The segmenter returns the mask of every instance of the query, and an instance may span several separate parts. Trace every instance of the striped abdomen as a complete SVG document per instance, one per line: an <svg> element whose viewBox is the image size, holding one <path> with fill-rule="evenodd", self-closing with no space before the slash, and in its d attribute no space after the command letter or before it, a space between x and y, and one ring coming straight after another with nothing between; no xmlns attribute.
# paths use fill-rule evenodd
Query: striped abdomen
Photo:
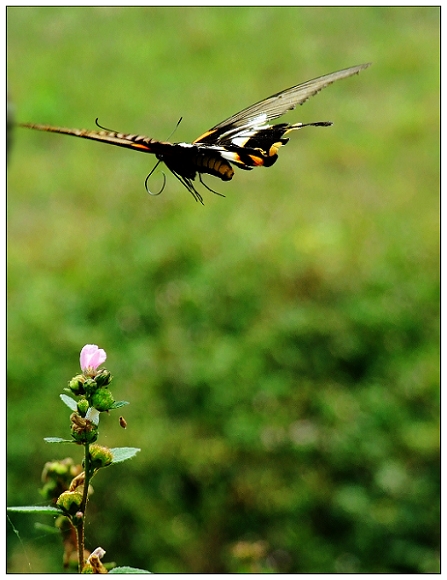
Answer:
<svg viewBox="0 0 447 580"><path fill-rule="evenodd" d="M234 174L234 171L230 164L222 155L220 151L216 151L208 147L200 147L184 143L177 143L168 148L164 149L161 154L157 154L157 158L165 163L170 170L188 179L194 179L197 173L201 174L206 173L219 178L225 181L231 180Z"/></svg>
<svg viewBox="0 0 447 580"><path fill-rule="evenodd" d="M199 173L206 173L219 178L225 181L231 180L234 174L234 171L229 162L223 158L220 154L198 152L196 156L192 160Z"/></svg>

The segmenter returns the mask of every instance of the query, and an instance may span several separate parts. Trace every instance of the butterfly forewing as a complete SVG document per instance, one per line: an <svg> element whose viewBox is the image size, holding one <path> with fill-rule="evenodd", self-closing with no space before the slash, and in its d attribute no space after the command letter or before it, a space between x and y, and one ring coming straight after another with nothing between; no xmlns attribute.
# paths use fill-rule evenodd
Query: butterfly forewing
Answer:
<svg viewBox="0 0 447 580"><path fill-rule="evenodd" d="M351 76L370 66L370 63L359 65L328 74L295 86L275 94L248 107L216 125L193 142L196 143L215 143L219 136L225 134L227 131L239 128L247 128L265 125L270 120L280 117L288 111L294 109L298 104L302 104L311 97L327 86L338 80Z"/></svg>

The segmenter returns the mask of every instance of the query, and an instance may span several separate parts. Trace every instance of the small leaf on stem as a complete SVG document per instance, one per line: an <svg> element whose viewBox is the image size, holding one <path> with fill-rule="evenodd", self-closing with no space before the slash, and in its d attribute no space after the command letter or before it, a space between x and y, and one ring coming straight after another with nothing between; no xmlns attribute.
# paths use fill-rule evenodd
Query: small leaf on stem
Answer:
<svg viewBox="0 0 447 580"><path fill-rule="evenodd" d="M65 404L73 411L77 411L77 402L73 399L70 397L64 394L60 394L60 397Z"/></svg>
<svg viewBox="0 0 447 580"><path fill-rule="evenodd" d="M118 463L134 457L140 450L139 448L125 447L120 448L113 448L109 450L112 452L113 457L112 464Z"/></svg>
<svg viewBox="0 0 447 580"><path fill-rule="evenodd" d="M110 410L117 409L124 406L129 404L129 402L125 401L115 401L110 408Z"/></svg>
<svg viewBox="0 0 447 580"><path fill-rule="evenodd" d="M55 507L49 506L18 506L14 507L8 507L7 510L8 512L25 513L34 513L54 515L59 515L63 514L63 511Z"/></svg>

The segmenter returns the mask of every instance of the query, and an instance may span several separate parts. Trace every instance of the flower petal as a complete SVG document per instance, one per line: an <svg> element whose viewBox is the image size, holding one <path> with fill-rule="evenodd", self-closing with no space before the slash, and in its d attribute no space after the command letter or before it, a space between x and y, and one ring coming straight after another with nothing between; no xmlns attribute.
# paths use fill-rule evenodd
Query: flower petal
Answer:
<svg viewBox="0 0 447 580"><path fill-rule="evenodd" d="M86 370L88 368L91 356L98 348L97 345L86 344L82 349L80 355L80 365L82 370Z"/></svg>
<svg viewBox="0 0 447 580"><path fill-rule="evenodd" d="M90 367L96 370L106 359L108 357L103 349L97 349L92 355L90 360L89 367Z"/></svg>

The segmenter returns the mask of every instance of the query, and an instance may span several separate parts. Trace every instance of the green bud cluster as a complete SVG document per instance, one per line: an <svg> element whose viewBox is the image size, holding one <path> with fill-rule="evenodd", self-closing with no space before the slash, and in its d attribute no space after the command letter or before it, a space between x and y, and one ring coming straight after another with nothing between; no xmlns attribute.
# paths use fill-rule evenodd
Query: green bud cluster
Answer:
<svg viewBox="0 0 447 580"><path fill-rule="evenodd" d="M81 473L82 469L81 465L75 464L72 458L66 458L66 459L48 462L45 465L42 474L42 481L44 485L40 490L40 494L46 499L55 499L63 492L69 489L70 483L74 477L78 476Z"/></svg>
<svg viewBox="0 0 447 580"><path fill-rule="evenodd" d="M85 374L77 375L69 381L68 386L72 393L75 395L84 397L78 403L78 412L84 418L90 406L101 412L109 411L112 408L115 401L108 387L112 380L111 373L105 369L101 369L94 374Z"/></svg>

